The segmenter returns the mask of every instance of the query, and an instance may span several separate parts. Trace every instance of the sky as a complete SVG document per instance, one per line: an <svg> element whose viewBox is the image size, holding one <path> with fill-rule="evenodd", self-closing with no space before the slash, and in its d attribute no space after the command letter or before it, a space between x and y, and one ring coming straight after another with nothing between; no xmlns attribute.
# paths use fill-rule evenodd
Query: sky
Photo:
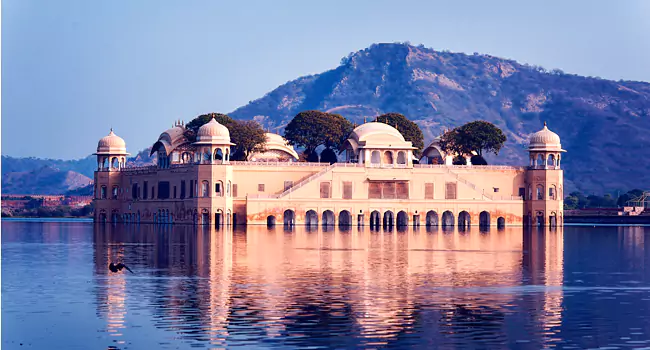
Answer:
<svg viewBox="0 0 650 350"><path fill-rule="evenodd" d="M111 128L126 141L128 151L133 154L153 144L159 135L177 119L188 121L199 114L211 112L229 113L290 80L335 68L344 56L379 42L409 42L440 50L494 55L550 69L559 68L569 73L613 79L650 81L650 1L564 1L429 1L337 0L317 1L119 0L106 1L70 0L2 0L1 17L1 155L65 159L82 158L94 152L99 139L107 134Z"/></svg>

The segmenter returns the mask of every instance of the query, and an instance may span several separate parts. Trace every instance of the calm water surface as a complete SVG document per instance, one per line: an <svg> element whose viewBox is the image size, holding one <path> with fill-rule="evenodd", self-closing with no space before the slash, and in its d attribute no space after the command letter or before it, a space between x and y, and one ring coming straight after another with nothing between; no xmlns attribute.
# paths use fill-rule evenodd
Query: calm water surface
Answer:
<svg viewBox="0 0 650 350"><path fill-rule="evenodd" d="M486 232L428 229L400 231L340 230L317 230L250 227L246 231L218 230L206 227L116 226L77 222L36 222L2 221L2 349L174 349L243 347L254 348L438 348L442 349L475 348L650 348L650 227L568 227L556 230L511 228ZM135 273L110 273L107 267L110 261L124 261Z"/></svg>

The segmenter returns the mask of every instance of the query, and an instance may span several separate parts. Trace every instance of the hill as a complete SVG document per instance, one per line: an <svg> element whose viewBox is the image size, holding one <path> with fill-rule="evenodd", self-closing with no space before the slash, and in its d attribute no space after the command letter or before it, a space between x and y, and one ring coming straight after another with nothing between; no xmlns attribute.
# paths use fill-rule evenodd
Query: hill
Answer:
<svg viewBox="0 0 650 350"><path fill-rule="evenodd" d="M84 158L75 160L62 160L34 158L19 158L7 156L2 156L2 192L9 194L52 194L81 195L92 195L93 191L92 183L93 173L97 167L96 157L90 155ZM150 148L138 152L135 156L128 159L129 165L140 166L154 163L154 157L149 156Z"/></svg>
<svg viewBox="0 0 650 350"><path fill-rule="evenodd" d="M563 147L568 151L563 160L567 190L579 190L587 193L626 190L650 182L650 158L642 156L643 150L650 149L650 83L608 80L565 73L559 70L548 71L542 68L488 55L442 52L406 44L375 44L343 58L339 67L320 74L302 77L284 84L262 97L232 112L230 116L240 119L255 119L280 132L292 117L302 110L316 109L338 113L355 122L387 112L400 112L421 126L427 143L444 130L477 119L490 121L502 129L508 137L507 144L498 156L487 157L491 164L527 165L525 148L528 135L542 128L544 120L562 139Z"/></svg>
<svg viewBox="0 0 650 350"><path fill-rule="evenodd" d="M62 194L67 192L73 190L87 186L92 183L92 179L88 177L73 171L61 170L50 166L46 166L27 172L11 172L2 174L2 192L8 194L42 194L47 195Z"/></svg>

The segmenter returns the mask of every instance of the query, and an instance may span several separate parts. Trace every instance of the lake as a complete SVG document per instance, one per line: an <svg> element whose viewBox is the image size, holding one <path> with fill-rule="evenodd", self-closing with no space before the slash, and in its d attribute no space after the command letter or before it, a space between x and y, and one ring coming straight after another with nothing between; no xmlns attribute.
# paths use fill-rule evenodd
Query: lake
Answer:
<svg viewBox="0 0 650 350"><path fill-rule="evenodd" d="M250 348L495 348L538 349L548 347L568 349L650 347L650 227L573 226L555 229L494 228L488 231L433 228L384 231L366 229L324 229L248 227L217 229L211 227L95 224L77 221L2 221L2 349L180 349L241 347ZM123 262L134 271L109 272L109 262Z"/></svg>

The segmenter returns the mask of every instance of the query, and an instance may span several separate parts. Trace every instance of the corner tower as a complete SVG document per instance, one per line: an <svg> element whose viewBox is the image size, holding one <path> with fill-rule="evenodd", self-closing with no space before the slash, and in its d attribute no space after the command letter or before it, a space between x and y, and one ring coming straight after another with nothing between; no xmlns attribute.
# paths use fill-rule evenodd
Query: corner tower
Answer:
<svg viewBox="0 0 650 350"><path fill-rule="evenodd" d="M125 142L122 138L116 135L111 128L109 134L99 140L96 153L98 167L94 174L94 196L95 218L95 222L105 222L109 220L113 222L117 222L120 215L120 196L123 195L123 189L121 185L121 170L125 168L128 155Z"/></svg>
<svg viewBox="0 0 650 350"><path fill-rule="evenodd" d="M543 129L531 135L529 142L529 167L526 173L526 179L525 216L524 224L539 226L563 226L563 172L561 168L562 153L567 152L561 148L560 136L548 129L545 122Z"/></svg>

